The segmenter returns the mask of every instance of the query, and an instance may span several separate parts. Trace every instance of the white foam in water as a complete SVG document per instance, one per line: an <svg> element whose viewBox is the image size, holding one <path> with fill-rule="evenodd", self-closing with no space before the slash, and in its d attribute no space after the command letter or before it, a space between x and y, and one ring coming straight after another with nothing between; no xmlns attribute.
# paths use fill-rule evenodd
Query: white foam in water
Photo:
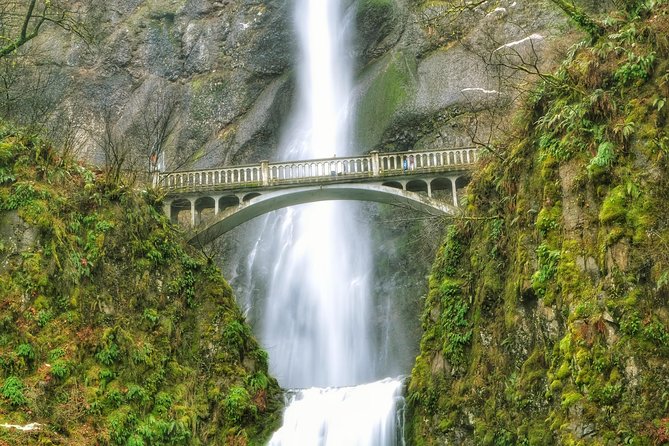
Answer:
<svg viewBox="0 0 669 446"><path fill-rule="evenodd" d="M401 381L396 379L386 379L375 383L346 388L313 388L299 391L291 397L290 403L285 412L283 426L275 433L270 441L268 446L382 446L400 444L398 426L397 404L401 399Z"/></svg>

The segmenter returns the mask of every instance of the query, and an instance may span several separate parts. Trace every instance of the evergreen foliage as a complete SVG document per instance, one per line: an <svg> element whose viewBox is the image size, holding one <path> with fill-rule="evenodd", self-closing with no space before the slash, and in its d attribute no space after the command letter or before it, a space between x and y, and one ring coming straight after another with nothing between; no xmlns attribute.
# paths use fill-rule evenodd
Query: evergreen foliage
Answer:
<svg viewBox="0 0 669 446"><path fill-rule="evenodd" d="M669 415L669 306L667 302L669 267L669 203L669 137L665 103L669 93L669 5L660 1L630 1L603 23L605 30L598 38L576 45L552 79L560 81L539 84L517 120L518 139L506 142L509 150L505 159L485 159L470 184L467 209L470 219L454 223L438 256L430 280L431 291L426 303L422 347L409 384L410 439L415 445L458 444L495 445L666 445ZM457 345L458 356L444 345ZM458 336L466 326L470 337ZM462 343L448 343L453 335Z"/></svg>
<svg viewBox="0 0 669 446"><path fill-rule="evenodd" d="M278 419L282 396L275 380L267 376L267 357L256 342L233 299L231 290L214 265L183 242L180 234L160 212L160 198L155 190L132 191L73 161L60 158L47 143L4 125L0 127L0 424L41 423L41 429L27 433L0 427L0 444L135 445L176 445L225 444L233 437L238 445L261 444Z"/></svg>

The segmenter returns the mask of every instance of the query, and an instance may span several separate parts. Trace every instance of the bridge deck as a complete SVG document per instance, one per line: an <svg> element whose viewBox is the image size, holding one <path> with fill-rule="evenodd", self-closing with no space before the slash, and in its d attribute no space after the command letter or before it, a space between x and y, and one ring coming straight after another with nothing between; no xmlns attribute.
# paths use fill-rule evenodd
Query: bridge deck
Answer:
<svg viewBox="0 0 669 446"><path fill-rule="evenodd" d="M432 151L415 151L384 153L374 152L368 155L352 157L320 159L270 163L266 161L256 164L158 174L154 180L157 184L167 189L168 195L175 196L183 193L238 189L271 189L277 187L374 181L401 177L422 176L453 171L470 170L478 158L478 150L472 146Z"/></svg>

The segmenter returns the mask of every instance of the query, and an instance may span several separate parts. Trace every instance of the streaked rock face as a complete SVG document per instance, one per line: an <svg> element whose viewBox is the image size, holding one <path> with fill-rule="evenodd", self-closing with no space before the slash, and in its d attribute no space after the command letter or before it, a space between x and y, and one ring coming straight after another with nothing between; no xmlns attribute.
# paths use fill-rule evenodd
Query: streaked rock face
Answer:
<svg viewBox="0 0 669 446"><path fill-rule="evenodd" d="M274 0L251 2L199 0L139 2L135 0L109 2L98 1L81 17L92 34L87 43L59 29L48 29L28 47L28 57L20 59L26 74L10 90L17 95L32 83L35 99L18 103L4 112L26 122L37 119L28 110L37 101L47 113L40 114L38 120L50 119L53 127L63 133L62 119L74 121L82 155L99 160L96 144L110 123L123 138L133 141L133 123L168 107L177 110L165 149L173 163L165 168L189 166L202 167L223 162L245 162L271 158L278 143L278 132L292 104L294 52L293 19L289 2ZM439 4L390 0L360 0L348 6L349 25L358 31L354 50L358 59L356 144L360 153L375 148L424 148L459 141L467 136L462 127L467 113L506 100L504 86L499 85L499 71L488 64L495 49L514 43L518 44L505 54L528 50L528 41L538 65L550 63L554 37L566 28L566 20L543 0L541 8L529 0L509 1L455 15ZM42 73L49 72L49 81L36 79L35 65Z"/></svg>

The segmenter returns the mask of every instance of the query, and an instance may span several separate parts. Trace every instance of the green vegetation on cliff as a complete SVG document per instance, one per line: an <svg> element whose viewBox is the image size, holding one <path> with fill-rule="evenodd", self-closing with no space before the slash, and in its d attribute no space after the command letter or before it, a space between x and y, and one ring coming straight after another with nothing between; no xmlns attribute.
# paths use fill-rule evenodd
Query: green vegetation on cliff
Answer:
<svg viewBox="0 0 669 446"><path fill-rule="evenodd" d="M669 201L669 132L667 127L669 88L669 7L663 2L637 2L603 22L608 26L600 39L575 46L551 83L540 86L516 121L520 137L508 142L509 150L504 160L490 159L483 161L468 190L468 219L453 223L433 267L423 320L425 333L409 387L410 437L416 445L453 444L500 445L656 445L669 443Z"/></svg>
<svg viewBox="0 0 669 446"><path fill-rule="evenodd" d="M180 235L161 213L159 199L152 190L139 192L111 183L82 166L58 157L48 144L2 125L0 131L0 445L40 444L175 445L220 444L238 445L259 444L278 419L282 396L275 380L267 375L267 355L256 343L233 298L231 289L208 259L183 243ZM2 424L21 425L38 422L39 430L23 432Z"/></svg>

